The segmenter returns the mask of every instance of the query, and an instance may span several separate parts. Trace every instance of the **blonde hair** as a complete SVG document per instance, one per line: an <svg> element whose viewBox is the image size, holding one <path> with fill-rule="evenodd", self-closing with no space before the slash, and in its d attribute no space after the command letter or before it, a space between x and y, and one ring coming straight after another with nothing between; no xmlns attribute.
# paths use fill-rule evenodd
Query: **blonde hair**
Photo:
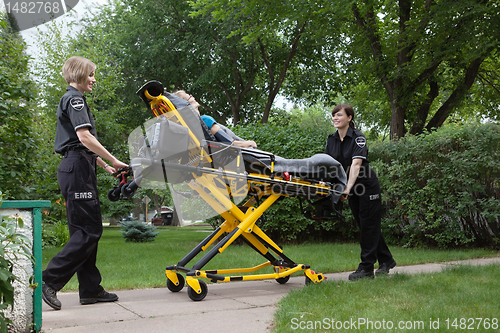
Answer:
<svg viewBox="0 0 500 333"><path fill-rule="evenodd" d="M77 56L73 56L68 59L64 64L62 68L63 75L65 79L68 84L75 82L75 83L84 84L91 73L95 71L96 65L91 61L85 58Z"/></svg>
<svg viewBox="0 0 500 333"><path fill-rule="evenodd" d="M184 90L177 90L172 93L172 94L185 100L187 100L181 95L184 95L189 96L187 92Z"/></svg>

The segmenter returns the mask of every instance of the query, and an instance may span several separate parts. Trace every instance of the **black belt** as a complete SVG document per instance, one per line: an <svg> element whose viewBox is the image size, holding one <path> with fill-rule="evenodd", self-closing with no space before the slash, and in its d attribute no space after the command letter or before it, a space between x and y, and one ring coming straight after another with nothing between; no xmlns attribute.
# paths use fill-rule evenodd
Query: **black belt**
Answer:
<svg viewBox="0 0 500 333"><path fill-rule="evenodd" d="M96 155L93 152L85 150L70 149L70 150L65 151L63 155L64 157L73 156L79 155L83 153L90 155Z"/></svg>

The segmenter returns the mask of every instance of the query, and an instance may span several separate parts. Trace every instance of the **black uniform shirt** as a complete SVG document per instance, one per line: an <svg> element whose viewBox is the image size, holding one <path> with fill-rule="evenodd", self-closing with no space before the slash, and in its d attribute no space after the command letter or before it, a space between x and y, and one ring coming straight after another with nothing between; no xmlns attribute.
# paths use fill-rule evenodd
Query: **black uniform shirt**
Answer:
<svg viewBox="0 0 500 333"><path fill-rule="evenodd" d="M57 125L55 143L55 151L60 154L64 154L68 150L88 150L79 140L76 131L80 128L88 127L91 134L97 138L94 118L83 94L75 88L69 85L60 101L57 112Z"/></svg>
<svg viewBox="0 0 500 333"><path fill-rule="evenodd" d="M370 168L368 158L368 150L364 134L360 130L349 128L342 142L337 131L328 137L326 145L325 152L341 163L347 175L349 176L350 167L353 159L358 158L362 159L362 165L357 179L355 184L362 184L369 188L373 186L378 186L378 181L376 173Z"/></svg>

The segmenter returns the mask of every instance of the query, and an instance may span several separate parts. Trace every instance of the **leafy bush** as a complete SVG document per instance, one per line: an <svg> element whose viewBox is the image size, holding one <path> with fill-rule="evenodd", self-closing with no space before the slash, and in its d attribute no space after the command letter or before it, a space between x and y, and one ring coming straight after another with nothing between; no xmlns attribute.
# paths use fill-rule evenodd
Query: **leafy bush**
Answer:
<svg viewBox="0 0 500 333"><path fill-rule="evenodd" d="M22 235L17 232L18 228L23 228L23 222L21 218L17 217L6 218L0 216L0 333L8 333L7 324L12 323L12 321L4 316L3 310L5 310L10 306L12 309L14 305L14 293L13 282L19 280L13 273L14 265L21 255L22 256L30 258L31 252L29 248L30 242L26 236Z"/></svg>
<svg viewBox="0 0 500 333"><path fill-rule="evenodd" d="M30 78L28 65L29 57L25 51L26 47L19 35L14 34L5 15L1 11L0 16L0 65L0 186L6 198L28 199L35 190L29 181L32 176L31 167L36 158L36 151L37 137L31 130L31 125L33 121L32 101L36 93L34 83Z"/></svg>
<svg viewBox="0 0 500 333"><path fill-rule="evenodd" d="M67 224L62 221L52 224L42 223L42 248L60 247L64 246L68 242L70 237L68 229Z"/></svg>
<svg viewBox="0 0 500 333"><path fill-rule="evenodd" d="M371 145L370 157L373 167L378 174L383 191L385 213L383 223L393 240L409 246L429 245L443 247L468 245L489 246L500 246L500 223L499 219L500 201L500 126L492 124L464 127L448 126L430 134L406 137L396 142Z"/></svg>
<svg viewBox="0 0 500 333"><path fill-rule="evenodd" d="M405 137L396 142L370 142L370 159L372 167L377 173L381 184L383 201L383 232L389 242L412 246L435 246L444 247L470 245L483 246L500 246L500 185L500 126L492 124L461 127L451 125L425 135ZM344 204L345 221L310 221L303 216L297 199L285 199L278 202L268 209L260 226L275 239L281 242L296 242L312 240L330 241L335 240L356 240L358 229L347 204ZM249 125L233 129L239 136L256 141L260 149L288 158L306 158L323 151L328 133L326 128L303 128L292 123L284 124Z"/></svg>
<svg viewBox="0 0 500 333"><path fill-rule="evenodd" d="M42 248L61 247L65 245L69 240L69 233L67 225L66 205L63 199L59 197L59 198L51 203L51 207L42 213Z"/></svg>
<svg viewBox="0 0 500 333"><path fill-rule="evenodd" d="M237 135L245 139L256 141L259 149L270 152L285 158L296 159L307 158L317 153L324 153L327 137L330 133L323 128L311 127L299 127L293 124L286 125L280 124L254 124L243 127L238 126L233 129Z"/></svg>
<svg viewBox="0 0 500 333"><path fill-rule="evenodd" d="M136 220L130 221L124 221L120 222L121 227L122 225L122 230L120 231L126 242L147 242L154 241L156 236L159 234L156 227L140 222Z"/></svg>

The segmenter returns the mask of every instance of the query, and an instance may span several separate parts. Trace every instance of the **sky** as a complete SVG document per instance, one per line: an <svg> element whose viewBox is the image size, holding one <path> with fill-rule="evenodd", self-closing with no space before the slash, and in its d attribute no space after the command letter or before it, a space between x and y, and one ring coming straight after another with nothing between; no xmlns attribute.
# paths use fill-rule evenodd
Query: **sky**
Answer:
<svg viewBox="0 0 500 333"><path fill-rule="evenodd" d="M27 53L36 58L39 53L34 44L37 35L39 30L43 31L45 27L45 23L36 27L21 31L21 35L27 44L28 48ZM72 15L76 15L78 17L86 17L94 7L95 9L97 5L104 4L108 2L108 0L79 0L77 4L72 11ZM69 17L68 14L66 14L55 19L54 21L58 22L67 21ZM8 2L5 0L0 2L0 11L5 11L5 7L4 2Z"/></svg>

